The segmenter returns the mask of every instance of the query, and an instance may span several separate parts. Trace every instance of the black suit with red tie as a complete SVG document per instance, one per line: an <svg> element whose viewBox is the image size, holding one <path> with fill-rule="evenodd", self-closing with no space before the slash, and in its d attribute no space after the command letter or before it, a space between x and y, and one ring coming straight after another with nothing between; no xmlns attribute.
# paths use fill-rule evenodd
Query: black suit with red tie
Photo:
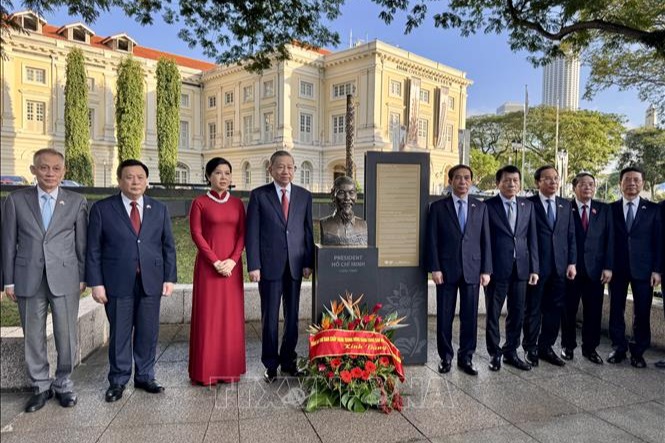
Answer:
<svg viewBox="0 0 665 443"><path fill-rule="evenodd" d="M613 219L609 205L592 199L586 208L579 209L577 201L573 199L572 204L573 218L575 222L575 229L577 249L577 274L575 279L566 283L566 296L561 329L562 333L562 347L571 350L576 348L576 320L579 304L581 299L583 307L582 347L583 353L592 353L600 343L600 337L604 288L601 278L603 270L612 270L614 259L614 238ZM584 222L586 212L586 227Z"/></svg>
<svg viewBox="0 0 665 443"><path fill-rule="evenodd" d="M623 199L611 204L614 226L614 269L610 287L610 336L614 350L625 354L629 347L632 357L641 357L650 345L650 313L653 296L653 288L650 283L652 273L662 272L662 231L661 210L656 203L641 198L634 209L634 220L629 230L624 216ZM633 337L630 344L625 335L625 321L624 316L628 285L630 284L632 291L634 315L633 320Z"/></svg>

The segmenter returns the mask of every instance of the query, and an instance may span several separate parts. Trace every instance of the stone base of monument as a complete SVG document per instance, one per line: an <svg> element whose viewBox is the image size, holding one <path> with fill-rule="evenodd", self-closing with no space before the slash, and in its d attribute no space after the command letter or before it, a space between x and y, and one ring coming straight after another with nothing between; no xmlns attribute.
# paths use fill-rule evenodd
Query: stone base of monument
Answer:
<svg viewBox="0 0 665 443"><path fill-rule="evenodd" d="M315 256L315 269L312 290L312 318L314 323L318 323L321 319L321 314L325 306L329 307L332 300L339 300L339 296L349 292L356 297L364 294L361 304L365 304L371 310L375 304L379 302L377 274L378 252L377 247L348 247L316 245Z"/></svg>

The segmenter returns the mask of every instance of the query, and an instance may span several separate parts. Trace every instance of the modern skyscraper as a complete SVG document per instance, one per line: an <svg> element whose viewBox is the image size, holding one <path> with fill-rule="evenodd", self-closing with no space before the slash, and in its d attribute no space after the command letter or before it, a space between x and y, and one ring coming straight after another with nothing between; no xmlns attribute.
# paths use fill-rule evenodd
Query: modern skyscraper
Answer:
<svg viewBox="0 0 665 443"><path fill-rule="evenodd" d="M544 67L543 74L543 93L542 102L544 105L557 106L557 99L561 109L573 110L577 110L579 106L579 90L580 68L580 61L578 57L573 56L556 58Z"/></svg>

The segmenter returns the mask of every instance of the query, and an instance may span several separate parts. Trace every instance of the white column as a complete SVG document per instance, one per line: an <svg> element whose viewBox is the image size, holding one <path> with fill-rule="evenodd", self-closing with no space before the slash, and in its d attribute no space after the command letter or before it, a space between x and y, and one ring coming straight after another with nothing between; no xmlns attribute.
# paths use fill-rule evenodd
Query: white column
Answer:
<svg viewBox="0 0 665 443"><path fill-rule="evenodd" d="M2 124L1 128L2 132L8 132L13 133L16 129L16 117L18 110L22 108L19 103L20 97L17 93L14 97L17 101L12 101L12 88L19 83L15 79L15 65L10 45L5 45L4 49L6 52L7 59L2 61L1 65L2 67Z"/></svg>

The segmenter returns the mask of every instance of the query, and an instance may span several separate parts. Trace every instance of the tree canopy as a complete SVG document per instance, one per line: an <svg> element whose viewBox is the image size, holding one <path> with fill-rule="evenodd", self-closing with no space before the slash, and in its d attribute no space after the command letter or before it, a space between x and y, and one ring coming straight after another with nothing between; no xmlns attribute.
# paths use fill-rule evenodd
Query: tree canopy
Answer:
<svg viewBox="0 0 665 443"><path fill-rule="evenodd" d="M516 112L503 115L487 115L470 117L467 121L467 129L471 131L472 163L488 164L486 160L473 159L475 155L491 155L501 164L514 164L522 169L525 178L529 177L536 168L545 164L555 164L556 128L556 108L547 106L541 106L529 109L527 120L526 155L526 168L521 163L521 145L523 118L523 112ZM601 171L619 152L622 145L623 119L615 114L606 114L594 111L560 111L558 151L566 150L568 154L568 180L578 172L584 170L595 174Z"/></svg>
<svg viewBox="0 0 665 443"><path fill-rule="evenodd" d="M181 82L180 73L176 64L173 60L162 57L158 62L156 70L157 84L156 92L157 106L157 113L156 117L160 182L165 183L174 183L176 178L176 169L177 165L179 136Z"/></svg>
<svg viewBox="0 0 665 443"><path fill-rule="evenodd" d="M145 104L144 81L144 72L139 62L129 56L120 63L118 70L115 105L116 127L116 132L119 162L129 159L141 159L142 146L144 130L144 110Z"/></svg>
<svg viewBox="0 0 665 443"><path fill-rule="evenodd" d="M618 165L621 168L628 166L637 166L644 170L645 174L645 181L649 190L650 188L653 198L655 185L665 182L665 130L656 128L639 128L629 131L626 135L625 144L625 148L619 157Z"/></svg>

